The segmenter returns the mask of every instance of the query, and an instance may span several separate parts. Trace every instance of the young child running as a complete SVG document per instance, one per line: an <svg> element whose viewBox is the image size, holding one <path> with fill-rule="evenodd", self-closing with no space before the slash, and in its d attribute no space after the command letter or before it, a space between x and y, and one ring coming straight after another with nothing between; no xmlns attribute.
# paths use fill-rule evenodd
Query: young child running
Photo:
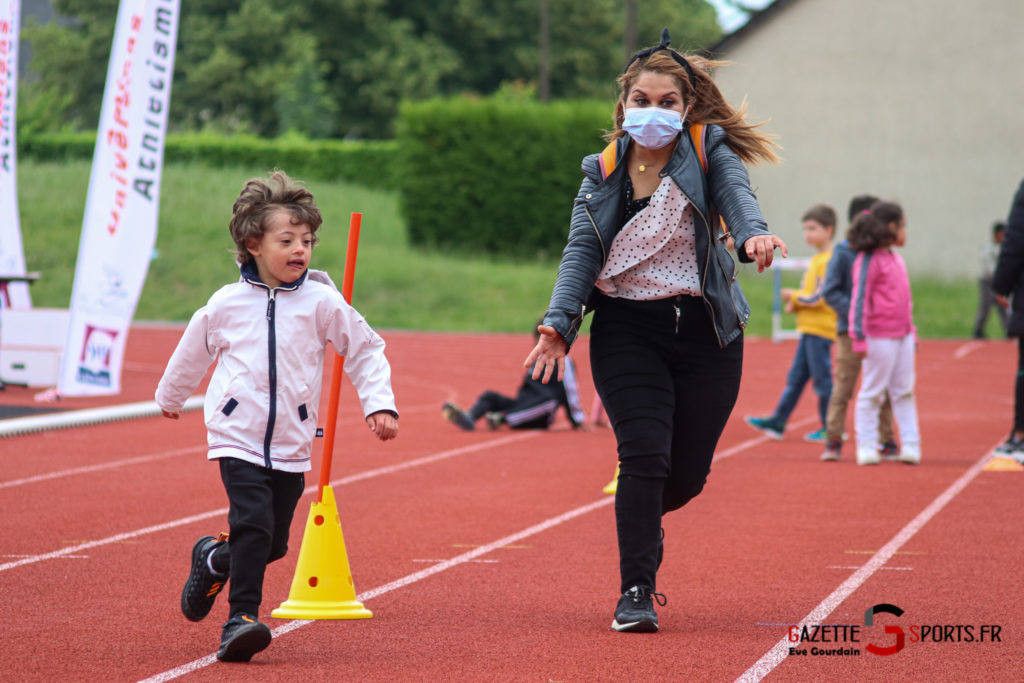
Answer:
<svg viewBox="0 0 1024 683"><path fill-rule="evenodd" d="M862 357L862 380L855 407L855 428L858 465L875 465L881 460L878 449L879 410L887 391L891 401L893 413L899 429L902 446L898 460L914 465L920 461L921 449L914 389L916 332L913 322L910 282L904 261L892 248L906 243L906 221L902 207L890 202L879 202L856 218L848 233L849 245L858 253L852 268L853 292L849 315L849 326L854 352Z"/></svg>
<svg viewBox="0 0 1024 683"><path fill-rule="evenodd" d="M821 427L805 436L805 441L820 442L825 440L826 415L832 388L831 359L831 347L836 335L836 313L823 299L822 292L825 275L832 252L832 240L835 231L836 213L831 207L821 204L809 208L801 218L805 242L816 251L804 274L799 290L783 289L781 293L787 312L795 313L799 340L784 389L773 414L768 417L745 417L745 421L752 427L777 439L782 439L786 424L808 381L812 381L818 404Z"/></svg>
<svg viewBox="0 0 1024 683"><path fill-rule="evenodd" d="M205 397L204 412L208 435L208 460L216 460L229 502L229 536L198 538L191 551L191 569L181 594L181 610L190 621L201 621L210 611L216 597L230 577L229 618L223 626L218 660L246 661L271 643L271 630L258 620L266 565L286 555L290 524L305 485L304 472L309 471L321 389L325 349L329 342L345 359L344 368L359 396L368 427L382 442L396 437L398 430L397 413L383 341L345 300L325 273L308 268L322 218L311 193L277 170L266 179L249 179L234 204L230 227L241 272L240 281L222 287L193 315L157 387L156 401L165 416L177 420L184 403L200 383L211 363L217 361Z"/></svg>
<svg viewBox="0 0 1024 683"><path fill-rule="evenodd" d="M835 348L833 388L827 412L826 435L826 446L821 456L821 461L839 461L845 435L848 406L853 397L861 370L861 359L854 353L849 333L849 311L852 292L851 270L856 253L845 240L835 245L827 270L823 291L824 301L837 312L837 331ZM899 448L894 435L891 404L887 393L879 411L879 452L882 458L891 458L899 455ZM852 225L855 218L880 200L869 193L852 197L848 205L848 224Z"/></svg>
<svg viewBox="0 0 1024 683"><path fill-rule="evenodd" d="M548 429L554 420L560 407L564 408L573 429L589 429L580 402L576 370L574 365L568 357L563 380L554 379L546 384L532 377L533 367L527 370L514 398L491 390L483 391L467 413L449 401L442 405L442 417L465 431L473 431L478 420L483 416L489 429L494 430L505 424L514 429ZM539 340L540 334L535 330L542 320L534 326L534 344Z"/></svg>

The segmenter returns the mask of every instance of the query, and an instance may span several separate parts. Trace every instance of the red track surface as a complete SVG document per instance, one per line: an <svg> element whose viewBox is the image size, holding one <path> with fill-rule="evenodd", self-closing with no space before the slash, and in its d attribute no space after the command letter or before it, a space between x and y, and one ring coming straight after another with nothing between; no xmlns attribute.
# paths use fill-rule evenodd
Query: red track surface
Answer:
<svg viewBox="0 0 1024 683"><path fill-rule="evenodd" d="M925 342L918 356L918 398L925 449L921 466L856 467L849 444L840 463L819 463L819 448L799 439L815 425L809 388L786 441L772 442L748 430L741 417L770 411L780 391L794 346L748 339L743 388L704 494L666 519L666 556L658 587L668 598L657 635L618 634L609 630L618 584L612 500L600 492L614 470L614 439L608 430L572 433L562 421L554 432L459 432L438 416L445 399L467 404L484 388L512 391L529 344L525 336L386 333L402 419L398 440L380 445L364 428L351 387L344 386L332 476L357 592L374 617L370 620L294 622L271 619L268 613L287 598L312 494L299 503L289 556L268 568L263 612L277 637L248 665L212 661L228 602L222 597L207 620L197 625L182 618L177 603L196 537L225 529L226 503L215 466L205 460L202 414L189 412L179 423L155 417L0 439L0 592L6 610L0 628L5 680L166 680L179 674L193 680L639 681L756 679L770 672L772 680L1020 680L1024 655L1024 608L1020 591L1024 546L1019 529L1022 473L972 470L1008 430L1016 350L1010 343ZM131 334L122 396L63 401L63 409L148 400L181 329L137 328ZM805 622L860 626L857 642L792 644L799 649L844 646L859 649L860 656L789 656L788 625ZM976 640L983 624L1000 626L1000 642L911 642L916 625L971 625ZM864 646L895 644L885 625L902 627L907 645L892 657L870 654ZM575 350L586 407L592 396L585 342ZM899 606L903 617L880 614L865 628L864 611L881 602ZM9 387L0 402L32 404L33 391ZM318 460L306 483L315 487Z"/></svg>

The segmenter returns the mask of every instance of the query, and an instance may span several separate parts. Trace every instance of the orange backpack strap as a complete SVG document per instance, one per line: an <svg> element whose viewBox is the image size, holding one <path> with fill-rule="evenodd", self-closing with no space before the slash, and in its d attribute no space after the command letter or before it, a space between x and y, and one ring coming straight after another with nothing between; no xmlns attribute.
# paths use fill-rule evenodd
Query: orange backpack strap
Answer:
<svg viewBox="0 0 1024 683"><path fill-rule="evenodd" d="M599 165L602 179L607 178L613 171L616 165L616 156L617 152L616 143L613 139L602 152L599 158Z"/></svg>
<svg viewBox="0 0 1024 683"><path fill-rule="evenodd" d="M691 124L689 128L689 133L703 170L706 173L708 169L708 162L706 152L705 136L706 130L705 124Z"/></svg>
<svg viewBox="0 0 1024 683"><path fill-rule="evenodd" d="M689 131L694 148L703 170L706 175L708 168L708 162L706 146L706 133L707 129L705 124L691 124ZM719 214L719 220L722 230L722 238L729 236L729 229L723 218Z"/></svg>

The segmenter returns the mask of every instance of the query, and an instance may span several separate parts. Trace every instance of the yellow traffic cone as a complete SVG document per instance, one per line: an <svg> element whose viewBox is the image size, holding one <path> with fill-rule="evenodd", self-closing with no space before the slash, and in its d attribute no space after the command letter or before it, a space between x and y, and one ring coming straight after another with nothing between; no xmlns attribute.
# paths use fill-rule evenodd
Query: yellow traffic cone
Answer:
<svg viewBox="0 0 1024 683"><path fill-rule="evenodd" d="M1007 456L995 455L988 461L982 469L985 471L1024 471L1024 465L1017 462L1014 458Z"/></svg>
<svg viewBox="0 0 1024 683"><path fill-rule="evenodd" d="M357 601L333 490L330 486L324 486L322 502L312 504L299 553L297 565L288 599L278 608L271 612L272 617L286 619L356 619L371 618L373 614Z"/></svg>
<svg viewBox="0 0 1024 683"><path fill-rule="evenodd" d="M617 464L614 476L611 482L606 485L603 489L604 494L615 494L617 490L617 482L619 475L619 468L618 464Z"/></svg>

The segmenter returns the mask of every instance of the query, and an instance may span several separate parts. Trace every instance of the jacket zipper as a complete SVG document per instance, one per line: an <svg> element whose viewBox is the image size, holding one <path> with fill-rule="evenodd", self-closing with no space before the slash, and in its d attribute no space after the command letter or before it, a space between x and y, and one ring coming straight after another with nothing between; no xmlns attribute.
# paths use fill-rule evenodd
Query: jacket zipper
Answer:
<svg viewBox="0 0 1024 683"><path fill-rule="evenodd" d="M268 329L268 361L269 405L267 426L264 441L264 454L265 464L268 469L272 469L271 452L271 446L274 427L276 419L276 385L277 381L276 362L275 301L275 292L274 288L269 288L268 304L266 314Z"/></svg>
<svg viewBox="0 0 1024 683"><path fill-rule="evenodd" d="M602 236L590 211L588 206L584 202L584 209L598 238L602 251L602 257L603 255L602 263L607 262L607 251Z"/></svg>

